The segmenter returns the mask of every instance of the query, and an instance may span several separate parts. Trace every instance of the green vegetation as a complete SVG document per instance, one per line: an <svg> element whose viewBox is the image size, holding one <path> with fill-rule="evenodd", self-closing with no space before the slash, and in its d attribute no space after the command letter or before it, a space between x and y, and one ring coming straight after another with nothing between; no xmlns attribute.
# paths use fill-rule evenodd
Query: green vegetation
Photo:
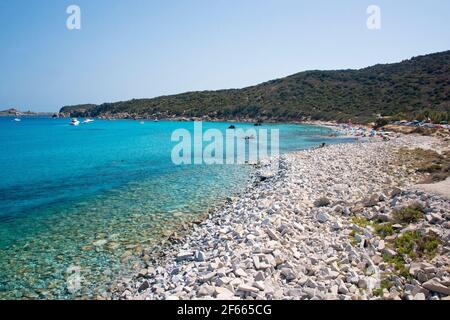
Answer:
<svg viewBox="0 0 450 320"><path fill-rule="evenodd" d="M425 235L421 235L418 231L407 231L399 236L395 241L395 246L399 254L402 254L414 259L425 256L426 257L432 259L436 254L437 249L441 241L435 233L431 232Z"/></svg>
<svg viewBox="0 0 450 320"><path fill-rule="evenodd" d="M378 118L375 122L373 128L377 130L382 127L388 124L389 124L390 119L389 121L387 118Z"/></svg>
<svg viewBox="0 0 450 320"><path fill-rule="evenodd" d="M385 261L393 266L398 274L406 278L410 278L409 269L405 266L405 261L403 257L399 255L394 256L390 256L384 253L383 257L384 261Z"/></svg>
<svg viewBox="0 0 450 320"><path fill-rule="evenodd" d="M441 241L438 236L433 232L423 235L416 231L408 231L399 235L391 244L393 248L398 254L393 256L384 253L383 258L387 263L391 264L400 275L406 278L410 278L409 270L404 259L407 257L413 260L424 257L431 260L436 254Z"/></svg>
<svg viewBox="0 0 450 320"><path fill-rule="evenodd" d="M357 239L356 238L357 233L356 233L355 229L354 231L353 229L349 235L351 244L354 246L357 246L359 243Z"/></svg>
<svg viewBox="0 0 450 320"><path fill-rule="evenodd" d="M353 216L351 219L351 221L352 223L361 227L366 227L370 225L371 223L367 218L360 216Z"/></svg>
<svg viewBox="0 0 450 320"><path fill-rule="evenodd" d="M424 183L436 182L445 180L450 174L450 151L445 151L441 154L431 150L426 150L418 148L412 149L403 148L399 151L398 158L398 164L404 165L420 173L424 173L429 174Z"/></svg>
<svg viewBox="0 0 450 320"><path fill-rule="evenodd" d="M175 95L158 97L151 99L141 99L96 105L85 105L64 107L60 111L75 116L86 116L93 117L103 115L123 117L197 117L206 116L223 119L238 119L247 118L279 121L312 119L317 120L328 120L362 122L374 121L381 116L401 119L408 118L431 118L435 120L448 121L450 110L449 88L450 70L450 51L416 57L399 63L378 65L358 70L308 71L246 88L214 91L191 92Z"/></svg>
<svg viewBox="0 0 450 320"><path fill-rule="evenodd" d="M411 121L415 120L424 121L430 121L433 123L450 122L450 112L446 111L439 111L428 109L424 109L426 110L413 111L409 113L405 113L403 112L389 117L389 121L397 121L404 120Z"/></svg>
<svg viewBox="0 0 450 320"><path fill-rule="evenodd" d="M376 296L382 296L383 294L383 290L386 289L388 290L394 285L393 282L386 279L382 279L380 283L380 288L375 289L373 290L373 294Z"/></svg>
<svg viewBox="0 0 450 320"><path fill-rule="evenodd" d="M394 234L395 232L390 222L382 223L378 221L373 220L371 221L364 217L360 216L354 216L351 218L351 222L356 225L365 228L369 226L373 227L375 231L376 234L383 238Z"/></svg>
<svg viewBox="0 0 450 320"><path fill-rule="evenodd" d="M392 214L395 220L401 223L411 223L416 222L420 219L423 218L424 213L424 209L422 205L418 203L414 203L406 207L404 207L400 209L393 210Z"/></svg>
<svg viewBox="0 0 450 320"><path fill-rule="evenodd" d="M382 238L393 235L395 232L392 226L392 223L381 223L375 225L375 232Z"/></svg>

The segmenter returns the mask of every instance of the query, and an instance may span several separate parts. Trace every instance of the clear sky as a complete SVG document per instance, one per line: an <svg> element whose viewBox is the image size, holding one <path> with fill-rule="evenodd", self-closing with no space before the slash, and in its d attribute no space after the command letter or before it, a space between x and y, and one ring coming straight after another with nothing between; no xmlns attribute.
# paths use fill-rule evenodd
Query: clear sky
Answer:
<svg viewBox="0 0 450 320"><path fill-rule="evenodd" d="M0 109L15 107L37 111L55 111L64 105L84 103L99 103L208 89L239 88L310 69L328 69L359 68L379 63L397 62L417 55L450 50L450 0L444 0L345 0L339 1L327 0L72 0L0 0ZM67 30L66 25L66 7L76 3L81 9L81 30ZM381 7L381 30L369 30L366 25L367 16L366 9L371 3Z"/></svg>

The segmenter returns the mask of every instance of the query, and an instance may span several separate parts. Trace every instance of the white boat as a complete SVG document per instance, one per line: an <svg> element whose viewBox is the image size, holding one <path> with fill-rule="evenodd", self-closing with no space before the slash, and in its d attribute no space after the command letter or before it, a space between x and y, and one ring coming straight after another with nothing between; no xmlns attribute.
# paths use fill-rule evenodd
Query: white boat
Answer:
<svg viewBox="0 0 450 320"><path fill-rule="evenodd" d="M158 122L160 121L156 118L155 117L154 122Z"/></svg>
<svg viewBox="0 0 450 320"><path fill-rule="evenodd" d="M84 123L90 123L95 121L92 119L87 119L82 122Z"/></svg>
<svg viewBox="0 0 450 320"><path fill-rule="evenodd" d="M78 126L80 123L77 118L73 118L71 121L70 125L74 126Z"/></svg>
<svg viewBox="0 0 450 320"><path fill-rule="evenodd" d="M16 118L12 121L19 122L22 120L20 118Z"/></svg>

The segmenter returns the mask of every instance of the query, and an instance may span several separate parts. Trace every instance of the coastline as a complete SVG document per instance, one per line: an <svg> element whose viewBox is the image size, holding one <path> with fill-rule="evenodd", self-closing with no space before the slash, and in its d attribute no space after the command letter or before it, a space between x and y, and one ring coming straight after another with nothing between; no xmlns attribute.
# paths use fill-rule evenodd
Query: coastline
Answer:
<svg viewBox="0 0 450 320"><path fill-rule="evenodd" d="M270 171L270 163L259 169L259 176L241 197L229 200L226 204L208 215L207 219L191 227L184 236L172 240L157 257L131 279L120 279L111 289L112 297L122 299L378 299L432 299L445 298L449 277L448 270L440 267L448 265L447 257L439 252L433 263L407 261L409 268L416 267L421 278L412 282L398 274L388 262L384 261L386 254L399 255L388 244L391 239L384 239L375 234L373 226L359 226L355 219L361 215L372 219L378 215L389 221L391 212L398 207L414 201L434 204L429 208L439 224L427 218L414 228L437 228L444 241L438 250L448 250L448 202L437 196L410 188L423 177L401 166L392 166L395 154L400 148L417 146L435 148L440 141L432 137L399 135L391 141L384 141L331 145L324 148L292 152L281 156L277 172ZM395 284L388 288L384 285L387 281ZM426 288L433 288L444 292L437 292ZM320 201L330 202L321 206Z"/></svg>

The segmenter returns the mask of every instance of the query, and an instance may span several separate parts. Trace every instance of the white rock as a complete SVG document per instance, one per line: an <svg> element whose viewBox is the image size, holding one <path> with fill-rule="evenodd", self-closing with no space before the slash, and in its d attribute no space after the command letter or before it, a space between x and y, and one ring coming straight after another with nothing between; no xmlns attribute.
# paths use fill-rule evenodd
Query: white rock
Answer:
<svg viewBox="0 0 450 320"><path fill-rule="evenodd" d="M323 223L327 222L330 218L330 217L327 213L323 212L319 212L316 217L316 218L319 222Z"/></svg>
<svg viewBox="0 0 450 320"><path fill-rule="evenodd" d="M276 235L274 231L272 231L269 227L268 229L267 227L266 232L272 240L279 241L279 239L277 235Z"/></svg>
<svg viewBox="0 0 450 320"><path fill-rule="evenodd" d="M334 221L332 224L332 228L335 230L341 230L342 228L341 222L340 224L338 221Z"/></svg>
<svg viewBox="0 0 450 320"><path fill-rule="evenodd" d="M93 243L94 246L101 246L105 245L108 241L104 239L100 239L102 240L98 240L94 242Z"/></svg>
<svg viewBox="0 0 450 320"><path fill-rule="evenodd" d="M219 277L221 278L217 279L217 285L222 286L229 284L233 279L234 278L228 277Z"/></svg>
<svg viewBox="0 0 450 320"><path fill-rule="evenodd" d="M385 242L384 240L380 240L378 244L377 250L378 249L380 251L384 250L385 248Z"/></svg>
<svg viewBox="0 0 450 320"><path fill-rule="evenodd" d="M205 260L205 253L201 251L196 251L194 257L195 261L200 262L206 261Z"/></svg>
<svg viewBox="0 0 450 320"><path fill-rule="evenodd" d="M297 278L296 274L290 269L288 268L283 268L281 271L281 275L288 281L289 281L293 280Z"/></svg>
<svg viewBox="0 0 450 320"><path fill-rule="evenodd" d="M236 276L241 277L247 277L247 274L243 269L239 268L234 271L234 272Z"/></svg>
<svg viewBox="0 0 450 320"><path fill-rule="evenodd" d="M263 281L256 281L253 283L253 287L257 288L262 291L266 290L265 289L265 286Z"/></svg>
<svg viewBox="0 0 450 320"><path fill-rule="evenodd" d="M343 294L347 294L349 291L346 286L343 283L339 286L338 291L339 293Z"/></svg>
<svg viewBox="0 0 450 320"><path fill-rule="evenodd" d="M178 253L177 258L178 261L189 260L193 258L193 252L189 251L182 251Z"/></svg>
<svg viewBox="0 0 450 320"><path fill-rule="evenodd" d="M257 281L264 281L265 279L264 273L262 271L258 271L254 278L256 282Z"/></svg>
<svg viewBox="0 0 450 320"><path fill-rule="evenodd" d="M242 284L238 286L238 290L241 291L246 292L250 292L255 293L259 292L259 289L254 287L247 284Z"/></svg>
<svg viewBox="0 0 450 320"><path fill-rule="evenodd" d="M432 279L422 284L422 287L431 291L432 291L444 294L445 295L450 295L450 289L449 287L442 284L435 279Z"/></svg>
<svg viewBox="0 0 450 320"><path fill-rule="evenodd" d="M215 293L218 299L228 298L228 299L233 297L234 295L235 294L228 289L223 287L216 287L215 289Z"/></svg>
<svg viewBox="0 0 450 320"><path fill-rule="evenodd" d="M426 300L426 297L424 293L418 293L414 296L414 300Z"/></svg>

